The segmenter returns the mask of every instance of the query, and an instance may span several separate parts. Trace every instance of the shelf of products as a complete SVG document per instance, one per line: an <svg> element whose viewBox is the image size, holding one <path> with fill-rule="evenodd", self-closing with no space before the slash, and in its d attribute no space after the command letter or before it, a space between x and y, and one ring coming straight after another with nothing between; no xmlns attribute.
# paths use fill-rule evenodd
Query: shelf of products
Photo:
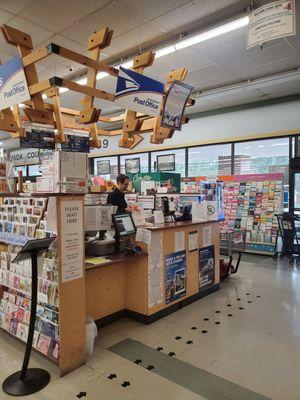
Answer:
<svg viewBox="0 0 300 400"><path fill-rule="evenodd" d="M245 234L246 242L246 251L262 254L267 254L274 253L275 249L278 225L277 222L276 214L282 212L283 208L283 191L282 174L259 174L255 175L247 175L226 177L226 181L224 182L223 197L225 220L221 225L221 233L239 232Z"/></svg>
<svg viewBox="0 0 300 400"><path fill-rule="evenodd" d="M46 222L47 215L46 208L47 198L31 198L9 197L4 199L0 208L0 226L1 240L9 244L2 246L0 258L0 284L6 288L3 292L0 305L0 327L21 340L26 341L28 333L30 310L31 282L31 260L27 260L17 263L12 262L21 248L8 243L17 243L22 244L29 239L46 237ZM55 246L50 248L41 260L38 279L38 316L36 322L36 328L33 345L35 349L51 358L58 360L59 356L58 291L57 252ZM12 241L10 237L11 233L15 236Z"/></svg>

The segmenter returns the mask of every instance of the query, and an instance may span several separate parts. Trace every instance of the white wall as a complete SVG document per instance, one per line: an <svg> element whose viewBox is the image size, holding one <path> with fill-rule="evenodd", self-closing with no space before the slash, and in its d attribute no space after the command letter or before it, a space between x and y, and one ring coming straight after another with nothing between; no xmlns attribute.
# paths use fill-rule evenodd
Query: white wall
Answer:
<svg viewBox="0 0 300 400"><path fill-rule="evenodd" d="M108 147L96 152L103 156L111 153L120 154L157 150L167 148L184 146L202 144L212 142L218 142L268 136L278 136L281 134L294 134L300 132L300 101L294 101L292 102L279 104L220 114L190 120L188 124L184 125L181 132L176 131L172 139L165 140L162 145L154 145L150 143L150 133L142 134L144 139L133 151L117 147L120 136L109 137L102 136L102 139L108 139Z"/></svg>

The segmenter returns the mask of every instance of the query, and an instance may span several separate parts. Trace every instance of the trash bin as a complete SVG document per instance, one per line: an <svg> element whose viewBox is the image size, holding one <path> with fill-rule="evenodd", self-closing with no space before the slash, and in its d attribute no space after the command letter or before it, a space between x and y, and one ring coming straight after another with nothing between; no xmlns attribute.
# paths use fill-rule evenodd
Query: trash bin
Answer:
<svg viewBox="0 0 300 400"><path fill-rule="evenodd" d="M97 338L98 332L97 327L95 322L92 317L88 316L86 318L86 348L87 354L92 354L94 349L94 343L96 336Z"/></svg>

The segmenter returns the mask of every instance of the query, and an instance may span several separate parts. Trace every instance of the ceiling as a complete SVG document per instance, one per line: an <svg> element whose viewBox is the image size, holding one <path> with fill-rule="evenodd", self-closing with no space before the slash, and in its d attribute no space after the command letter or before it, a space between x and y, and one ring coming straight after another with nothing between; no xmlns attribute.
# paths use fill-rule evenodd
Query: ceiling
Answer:
<svg viewBox="0 0 300 400"><path fill-rule="evenodd" d="M112 64L118 64L125 58L130 58L142 50L159 48L179 39L179 35L188 35L205 30L249 12L250 0L151 0L68 0L0 0L0 24L4 23L31 34L35 48L52 42L62 45L83 54L87 54L86 47L88 36L99 28L107 26L114 30L112 45L104 50L101 58ZM239 86L232 91L222 89L230 85L234 85L251 80L299 68L300 64L300 8L298 3L297 26L297 36L272 41L259 48L246 49L247 27L238 29L234 31L178 51L155 60L154 65L146 70L146 74L164 82L165 75L174 68L187 67L189 71L186 81L194 86L196 92L200 93L197 97L196 105L188 111L198 112L270 99L300 93L300 74L260 85L252 84L247 87ZM38 63L37 67L40 80L55 76L76 78L85 72L81 65L53 56ZM80 108L80 95L71 92L61 93L61 104L67 107ZM0 58L3 63L17 53L17 49L5 43L1 36L0 41ZM108 77L97 81L98 88L113 92L116 82L116 78ZM118 109L115 104L97 100L96 105L101 108L103 114L115 113ZM270 1L254 1L255 6L259 6Z"/></svg>

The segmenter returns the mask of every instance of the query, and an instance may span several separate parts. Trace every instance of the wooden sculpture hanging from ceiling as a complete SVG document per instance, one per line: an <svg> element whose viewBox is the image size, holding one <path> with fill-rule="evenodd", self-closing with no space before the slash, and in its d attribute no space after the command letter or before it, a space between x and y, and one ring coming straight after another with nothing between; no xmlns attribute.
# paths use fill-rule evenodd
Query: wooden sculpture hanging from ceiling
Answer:
<svg viewBox="0 0 300 400"><path fill-rule="evenodd" d="M117 78L119 70L100 61L101 50L109 46L111 42L113 31L106 27L93 33L89 38L87 47L89 56L85 56L59 45L52 43L37 49L33 48L31 36L7 25L2 25L1 30L6 42L17 47L22 61L25 75L29 89L30 97L23 110L24 115L20 116L20 109L17 105L0 111L0 130L9 132L12 137L24 137L26 133L21 121L27 120L38 123L53 125L57 131L56 138L56 143L62 143L66 141L65 129L68 128L89 131L91 146L97 148L101 147L99 136L113 136L120 135L119 146L132 149L143 140L142 133L151 132L151 143L159 144L173 136L174 129L161 127L161 116L155 117L143 114L130 110L125 110L125 113L118 116L110 117L101 116L101 110L94 106L95 98L111 102L115 102L115 95L96 88L98 72L104 72ZM59 56L77 63L87 68L87 83L82 85L66 78L53 77L39 82L35 64L52 55ZM80 93L83 97L81 101L82 107L80 111L61 107L60 102L60 87ZM144 69L154 64L155 53L150 50L137 56L133 60L133 70L143 75ZM170 72L166 77L165 94L173 80L183 81L187 74L187 68L182 68ZM112 123L117 121L123 122L123 129L113 130L107 130L99 129L98 122ZM190 97L186 106L194 105L194 101ZM182 123L187 123L189 119L185 116ZM51 101L45 102L44 97Z"/></svg>

